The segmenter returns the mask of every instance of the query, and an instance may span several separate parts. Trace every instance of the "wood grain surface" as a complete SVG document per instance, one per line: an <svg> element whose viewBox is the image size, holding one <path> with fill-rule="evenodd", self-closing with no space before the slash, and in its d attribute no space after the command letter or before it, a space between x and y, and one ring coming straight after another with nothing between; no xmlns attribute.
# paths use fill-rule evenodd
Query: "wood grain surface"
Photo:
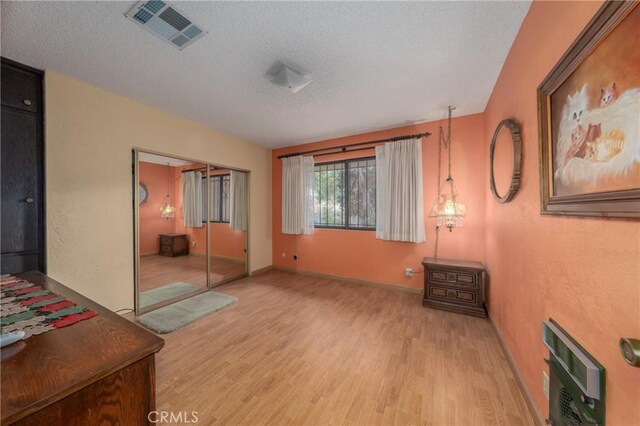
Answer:
<svg viewBox="0 0 640 426"><path fill-rule="evenodd" d="M215 290L240 298L238 303L208 316L175 332L165 335L166 345L157 358L158 410L198 413L199 424L257 425L270 424L342 424L525 425L534 424L489 320L423 308L420 295L362 285L339 280L280 271L271 271L221 286Z"/></svg>
<svg viewBox="0 0 640 426"><path fill-rule="evenodd" d="M32 337L1 349L1 424L10 424L58 401L159 351L164 343L162 339L40 273L31 272L17 275L63 296L98 313L96 317L62 328Z"/></svg>

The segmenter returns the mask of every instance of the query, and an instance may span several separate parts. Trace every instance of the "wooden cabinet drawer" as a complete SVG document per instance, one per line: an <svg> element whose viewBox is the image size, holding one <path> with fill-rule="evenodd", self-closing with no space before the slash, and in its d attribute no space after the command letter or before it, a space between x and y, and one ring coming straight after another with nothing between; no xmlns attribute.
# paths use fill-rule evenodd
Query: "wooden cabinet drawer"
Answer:
<svg viewBox="0 0 640 426"><path fill-rule="evenodd" d="M188 238L186 234L159 234L159 254L161 255L174 257L176 256L189 255L189 249Z"/></svg>
<svg viewBox="0 0 640 426"><path fill-rule="evenodd" d="M463 290L455 288L451 288L429 285L429 296L440 300L444 300L467 303L474 305L478 304L478 295L477 291L473 290Z"/></svg>
<svg viewBox="0 0 640 426"><path fill-rule="evenodd" d="M484 317L488 316L485 305L485 289L486 271L481 262L471 261L431 258L423 258L423 265L425 269L424 281L423 306L453 312Z"/></svg>
<svg viewBox="0 0 640 426"><path fill-rule="evenodd" d="M478 274L458 271L442 270L438 270L428 269L428 281L434 281L448 283L452 283L471 287L476 288L478 287Z"/></svg>
<svg viewBox="0 0 640 426"><path fill-rule="evenodd" d="M5 66L3 62L2 73L1 104L24 110L34 112L38 112L40 107L41 77L35 74L15 68L12 66Z"/></svg>

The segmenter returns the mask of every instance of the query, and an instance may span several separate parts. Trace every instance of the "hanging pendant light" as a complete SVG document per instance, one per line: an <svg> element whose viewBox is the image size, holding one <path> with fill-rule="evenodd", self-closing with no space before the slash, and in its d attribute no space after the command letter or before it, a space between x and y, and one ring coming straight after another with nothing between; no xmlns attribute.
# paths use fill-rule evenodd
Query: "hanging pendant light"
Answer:
<svg viewBox="0 0 640 426"><path fill-rule="evenodd" d="M448 228L450 232L456 227L463 227L464 223L464 217L466 213L466 206L460 201L457 193L454 189L452 180L446 179L444 183L445 185L450 184L450 190L440 194L433 206L430 217L436 217L436 226Z"/></svg>
<svg viewBox="0 0 640 426"><path fill-rule="evenodd" d="M160 214L162 218L166 219L173 218L175 215L176 208L171 205L170 191L171 183L172 183L171 178L171 172L170 165L168 162L167 167L168 173L167 171L168 178L167 193L165 199L161 205L160 210Z"/></svg>
<svg viewBox="0 0 640 426"><path fill-rule="evenodd" d="M466 213L466 206L462 202L454 186L454 180L451 173L451 130L452 112L455 108L449 105L448 112L448 131L446 140L440 126L440 135L438 155L439 159L438 170L438 177L437 196L429 217L434 217L436 220L436 232L438 232L440 227L446 227L450 232L456 227L462 227L464 224L464 217ZM441 153L443 145L448 151L448 177L443 181L441 180L442 158ZM437 256L437 239L436 241L436 258Z"/></svg>

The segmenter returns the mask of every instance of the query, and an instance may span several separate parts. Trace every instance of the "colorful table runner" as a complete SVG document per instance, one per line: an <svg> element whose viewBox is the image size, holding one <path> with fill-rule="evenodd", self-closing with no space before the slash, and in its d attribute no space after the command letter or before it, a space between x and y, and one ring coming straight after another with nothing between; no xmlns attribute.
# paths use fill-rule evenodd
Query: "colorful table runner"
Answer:
<svg viewBox="0 0 640 426"><path fill-rule="evenodd" d="M9 276L0 279L0 332L5 333L15 331L25 331L25 338L59 328L68 326L97 315L96 313L63 297L43 288L38 285L17 277Z"/></svg>

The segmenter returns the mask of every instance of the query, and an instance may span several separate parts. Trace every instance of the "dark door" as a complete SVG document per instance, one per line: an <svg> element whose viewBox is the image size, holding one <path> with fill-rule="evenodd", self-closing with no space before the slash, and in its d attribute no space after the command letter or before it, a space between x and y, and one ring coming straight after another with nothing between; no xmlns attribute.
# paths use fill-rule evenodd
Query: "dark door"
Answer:
<svg viewBox="0 0 640 426"><path fill-rule="evenodd" d="M41 74L20 67L3 59L2 64L2 88L0 165L1 193L1 274L37 270L44 271L44 223L43 178Z"/></svg>

